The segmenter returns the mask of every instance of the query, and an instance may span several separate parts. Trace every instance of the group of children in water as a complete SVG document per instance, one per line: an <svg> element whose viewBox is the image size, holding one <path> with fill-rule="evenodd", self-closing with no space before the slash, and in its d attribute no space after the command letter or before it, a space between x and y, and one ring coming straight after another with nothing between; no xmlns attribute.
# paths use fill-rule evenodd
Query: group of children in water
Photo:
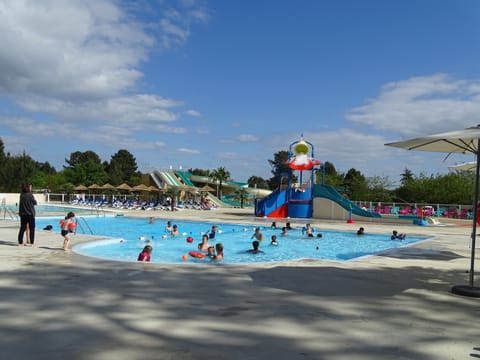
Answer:
<svg viewBox="0 0 480 360"><path fill-rule="evenodd" d="M202 235L202 239L197 248L201 253L205 253L205 257L218 261L224 258L222 243L216 243L214 247L207 241L214 240L218 231L217 225L213 225L209 231ZM76 228L75 215L73 212L68 212L64 220L60 221L61 230L61 234L63 238L63 250L68 252L70 240L69 234L73 232ZM254 233L251 238L255 239L252 243L252 248L245 252L254 254L263 253L259 248L260 244L264 239L262 232L260 227L256 227ZM138 261L147 262L151 261L151 254L154 248L150 245L146 245L138 256ZM180 235L177 224L172 225L171 221L168 221L164 231L174 236ZM400 233L396 230L392 230L391 240L405 240L406 233ZM314 237L314 230L309 223L302 230L302 234L306 234L309 237ZM293 229L288 221L282 229L281 236L287 235L287 231ZM270 245L274 246L278 246L277 236L272 234ZM365 235L365 229L361 226L357 231L357 236ZM272 222L271 229L277 229L276 222ZM321 238L323 234L317 233L316 237ZM150 217L150 223L153 223L153 219Z"/></svg>
<svg viewBox="0 0 480 360"><path fill-rule="evenodd" d="M218 227L214 224L211 229L202 235L202 239L197 247L199 252L203 254L202 258L209 258L213 260L223 260L224 256L222 243L216 243L214 247L208 240L213 240L218 232ZM264 236L261 231L261 227L256 227L252 236L252 248L247 250L246 253L255 254L265 253L260 248L260 243L264 240ZM138 257L138 261L150 261L151 257L151 253L153 249L151 245L146 245ZM302 229L302 233L308 237L313 237L322 238L322 234L318 233L314 235L315 230L310 224L306 224ZM172 225L171 221L168 221L164 231L174 236L180 235L177 224ZM405 240L406 234L393 230L391 237L391 240ZM288 231L293 229L288 221L282 229L281 235L286 236ZM273 246L278 246L277 235L272 235L270 245ZM357 231L356 235L360 236L365 234L365 229L361 226ZM276 222L272 222L270 229L276 229L277 227ZM153 223L151 218L149 223ZM319 250L318 245L316 250Z"/></svg>
<svg viewBox="0 0 480 360"><path fill-rule="evenodd" d="M218 261L223 260L223 243L216 243L215 246L211 245L207 240L214 240L217 233L218 229L217 225L213 225L210 230L202 235L202 240L197 247L200 253L204 254L203 258L209 258ZM140 253L137 260L140 261L149 262L151 258L151 254L153 250L152 246L146 245ZM177 225L172 223L171 221L168 221L164 231L171 234L171 236L176 236L180 235L180 233ZM150 223L153 223L152 219L150 219Z"/></svg>

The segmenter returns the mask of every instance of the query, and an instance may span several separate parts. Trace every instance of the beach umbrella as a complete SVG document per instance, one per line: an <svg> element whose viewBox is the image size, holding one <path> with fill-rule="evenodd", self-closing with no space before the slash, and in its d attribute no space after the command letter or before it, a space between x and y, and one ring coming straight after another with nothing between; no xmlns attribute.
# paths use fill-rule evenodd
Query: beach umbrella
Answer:
<svg viewBox="0 0 480 360"><path fill-rule="evenodd" d="M114 186L108 183L105 184L100 187L100 188L104 190L114 190L115 188Z"/></svg>
<svg viewBox="0 0 480 360"><path fill-rule="evenodd" d="M131 191L132 189L132 187L125 183L122 184L116 187L116 189L121 190Z"/></svg>
<svg viewBox="0 0 480 360"><path fill-rule="evenodd" d="M77 191L86 191L89 189L84 185L79 185L73 188L75 189L72 190Z"/></svg>
<svg viewBox="0 0 480 360"><path fill-rule="evenodd" d="M93 184L87 187L89 188L87 189L92 190L97 190L102 188L100 186L96 184Z"/></svg>
<svg viewBox="0 0 480 360"><path fill-rule="evenodd" d="M145 184L141 184L136 186L131 190L136 191L143 191L148 192L149 190L149 189Z"/></svg>
<svg viewBox="0 0 480 360"><path fill-rule="evenodd" d="M477 126L455 131L437 134L408 140L388 143L384 145L391 146L414 151L419 151L468 154L474 154L476 158L474 194L473 219L471 237L471 253L469 277L469 281L468 285L457 285L452 287L452 292L456 294L473 297L480 297L480 287L474 287L474 280L475 248L477 226L477 207L479 196L480 152L480 125Z"/></svg>
<svg viewBox="0 0 480 360"><path fill-rule="evenodd" d="M453 170L462 171L475 171L476 169L476 162L474 161L472 162L468 162L456 165L449 166L449 169Z"/></svg>
<svg viewBox="0 0 480 360"><path fill-rule="evenodd" d="M159 192L160 190L160 189L152 185L148 187L148 191L153 192Z"/></svg>

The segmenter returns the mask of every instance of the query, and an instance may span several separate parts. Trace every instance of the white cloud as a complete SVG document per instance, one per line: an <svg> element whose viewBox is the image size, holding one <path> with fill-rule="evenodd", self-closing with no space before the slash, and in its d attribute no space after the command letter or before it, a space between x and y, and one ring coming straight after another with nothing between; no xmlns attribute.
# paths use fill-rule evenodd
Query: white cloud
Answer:
<svg viewBox="0 0 480 360"><path fill-rule="evenodd" d="M236 139L237 141L242 142L255 142L259 140L260 139L256 136L252 134L241 134L236 137Z"/></svg>
<svg viewBox="0 0 480 360"><path fill-rule="evenodd" d="M112 1L100 0L73 0L68 2L60 0L29 1L1 0L0 5L0 32L6 36L0 37L0 46L2 50L0 57L0 92L7 93L11 96L35 95L45 97L54 97L60 99L101 97L119 93L131 87L142 75L135 67L146 58L147 49L154 44L154 39L143 30L140 25L134 22Z"/></svg>
<svg viewBox="0 0 480 360"><path fill-rule="evenodd" d="M474 81L459 80L444 74L436 74L431 76L415 77L405 80L389 83L382 87L380 95L375 99L368 100L365 105L354 108L346 117L350 121L362 125L367 125L378 130L389 131L403 137L410 137L468 127L476 125L480 106L480 82Z"/></svg>
<svg viewBox="0 0 480 360"><path fill-rule="evenodd" d="M198 111L194 110L188 110L184 112L186 113L184 114L194 117L200 117L201 115L202 114Z"/></svg>
<svg viewBox="0 0 480 360"><path fill-rule="evenodd" d="M177 151L182 153L189 154L200 154L200 151L195 149L181 148L180 147Z"/></svg>

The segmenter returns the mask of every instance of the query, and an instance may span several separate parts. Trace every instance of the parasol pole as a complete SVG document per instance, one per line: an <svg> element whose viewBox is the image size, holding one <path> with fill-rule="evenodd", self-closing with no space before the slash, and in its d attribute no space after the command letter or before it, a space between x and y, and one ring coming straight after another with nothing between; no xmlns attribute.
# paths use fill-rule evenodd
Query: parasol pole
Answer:
<svg viewBox="0 0 480 360"><path fill-rule="evenodd" d="M473 218L472 232L471 253L471 260L469 278L469 286L473 288L474 286L474 270L476 239L477 219L478 205L479 191L480 157L480 137L477 141L477 149L476 153L477 157L476 171L475 180L474 201Z"/></svg>

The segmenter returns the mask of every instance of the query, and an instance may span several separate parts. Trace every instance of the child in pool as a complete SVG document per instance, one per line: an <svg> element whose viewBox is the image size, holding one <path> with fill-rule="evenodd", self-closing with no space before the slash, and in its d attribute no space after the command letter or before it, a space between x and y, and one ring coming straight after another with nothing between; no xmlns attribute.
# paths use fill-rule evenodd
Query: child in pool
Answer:
<svg viewBox="0 0 480 360"><path fill-rule="evenodd" d="M139 255L137 260L139 261L146 262L150 262L152 250L153 250L152 246L148 245L144 247L142 251Z"/></svg>

